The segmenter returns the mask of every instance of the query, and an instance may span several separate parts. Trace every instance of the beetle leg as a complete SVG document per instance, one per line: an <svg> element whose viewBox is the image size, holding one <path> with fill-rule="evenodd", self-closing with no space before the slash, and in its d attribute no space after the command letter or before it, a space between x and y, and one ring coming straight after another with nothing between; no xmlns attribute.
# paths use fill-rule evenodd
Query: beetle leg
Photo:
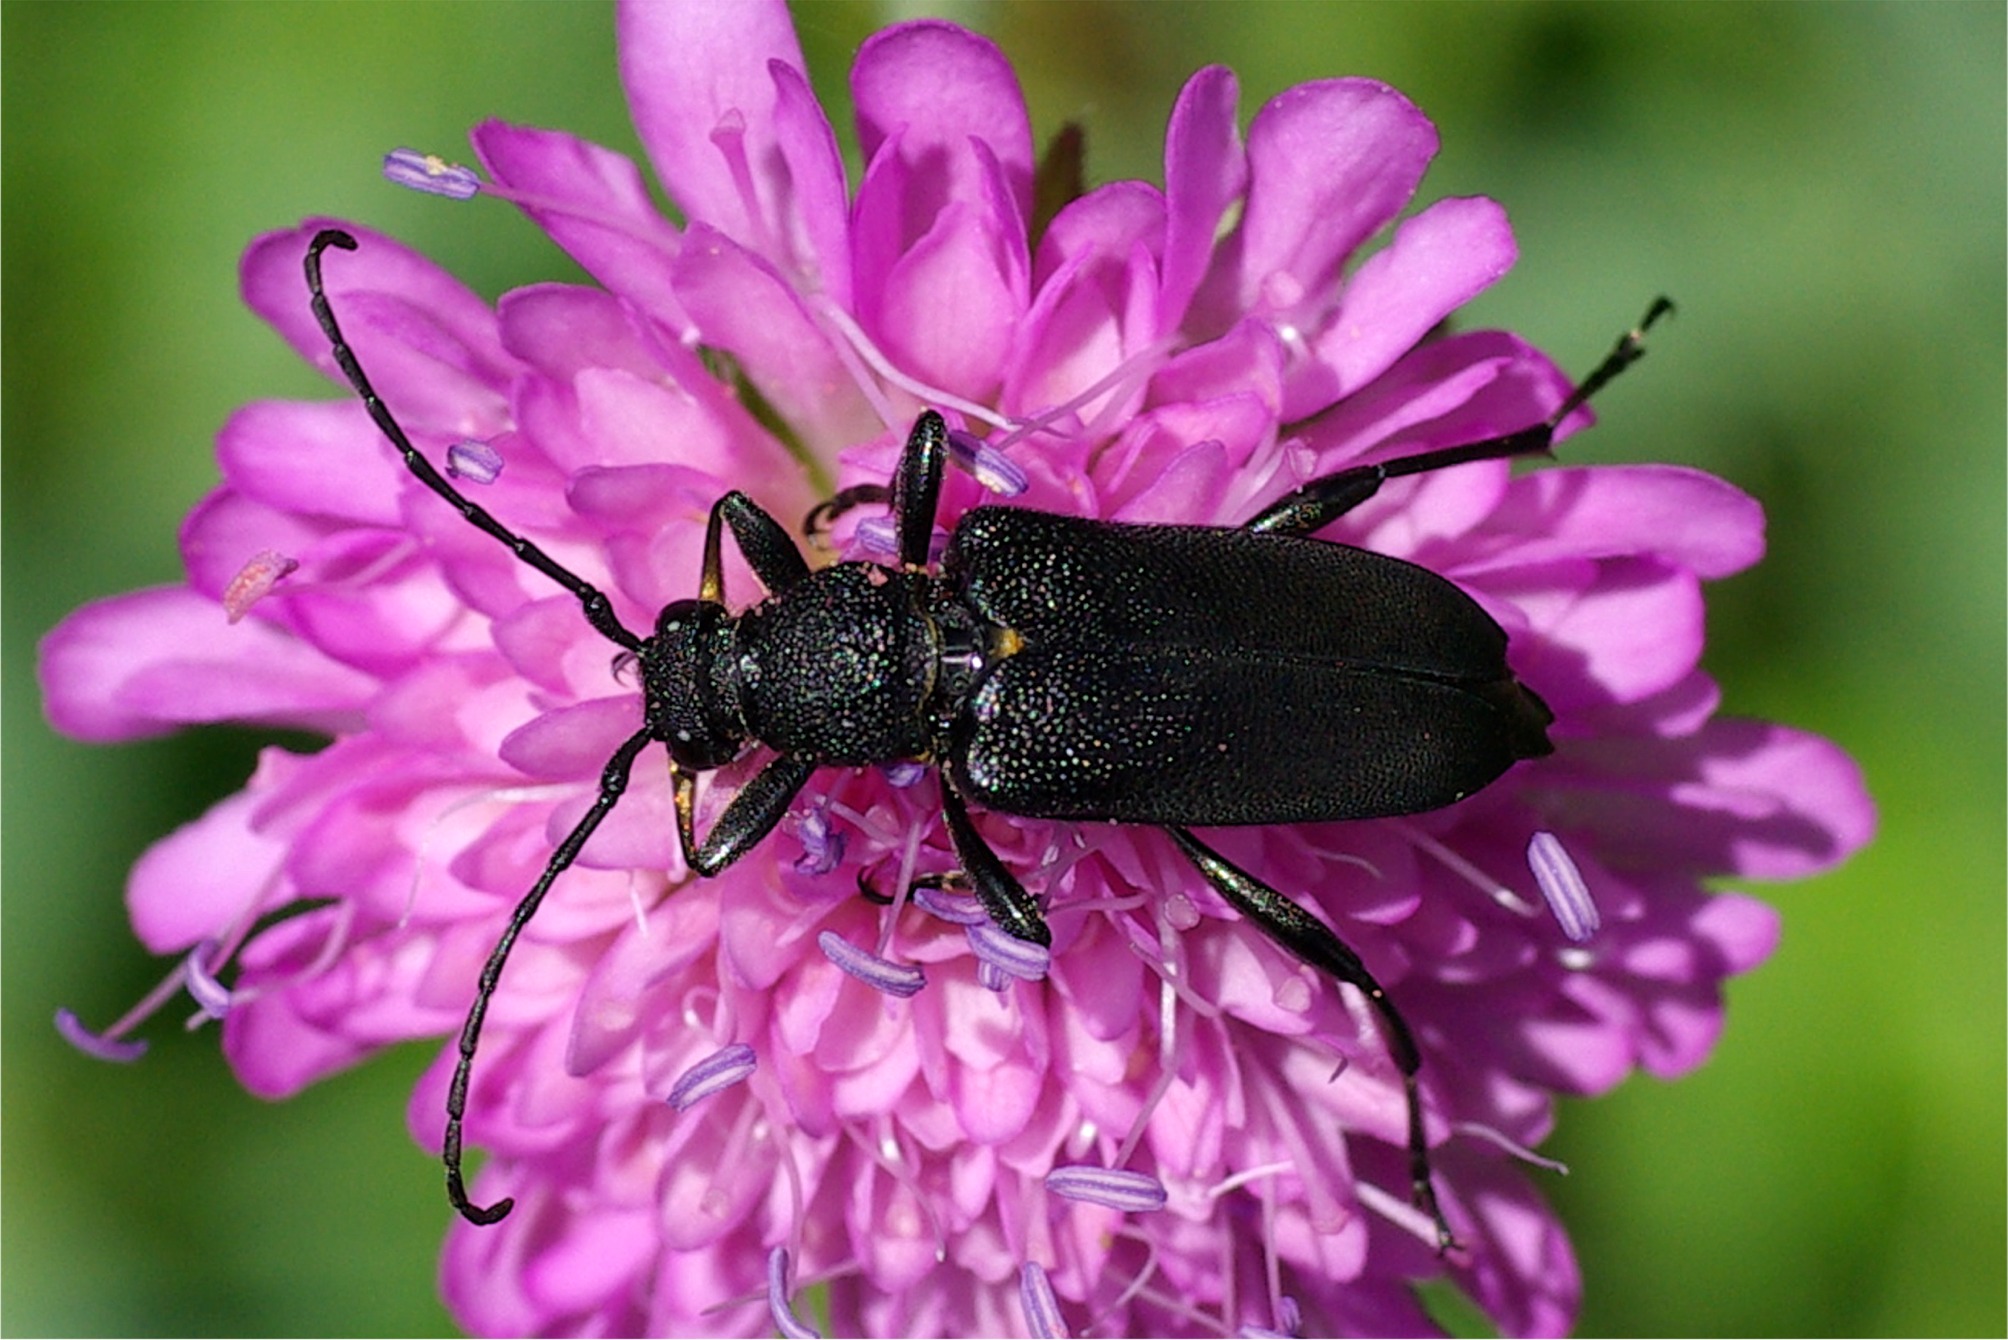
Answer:
<svg viewBox="0 0 2008 1340"><path fill-rule="evenodd" d="M1621 336L1611 351L1545 421L1515 432L1471 443L1417 453L1374 464L1354 467L1316 478L1274 502L1242 527L1252 531L1302 536L1310 535L1374 496L1386 480L1478 461L1548 453L1559 424L1644 353L1644 332L1674 306L1663 296L1653 303L1638 325Z"/></svg>
<svg viewBox="0 0 2008 1340"><path fill-rule="evenodd" d="M896 471L892 496L900 565L911 570L923 569L928 561L935 517L947 451L948 429L940 414L931 409L922 411L909 435Z"/></svg>
<svg viewBox="0 0 2008 1340"><path fill-rule="evenodd" d="M804 536L813 541L820 541L834 522L858 506L876 503L888 503L893 495L887 485L876 483L862 483L842 489L830 498L819 503L806 514L801 526Z"/></svg>
<svg viewBox="0 0 2008 1340"><path fill-rule="evenodd" d="M779 593L808 575L809 569L798 547L776 520L743 493L735 489L718 498L708 515L698 598L715 603L724 603L721 544L722 524L729 524L743 556L770 593Z"/></svg>
<svg viewBox="0 0 2008 1340"><path fill-rule="evenodd" d="M815 762L784 754L776 756L738 790L705 838L693 848L691 812L695 781L688 773L678 772L675 785L679 832L688 866L702 876L713 876L732 864L772 832L816 767Z"/></svg>
<svg viewBox="0 0 2008 1340"><path fill-rule="evenodd" d="M1230 863L1183 828L1171 827L1166 830L1211 886L1276 943L1313 968L1359 989L1379 1013L1390 1054L1402 1076L1407 1108L1407 1137L1413 1203L1435 1222L1440 1253L1458 1246L1434 1189L1417 1079L1421 1063L1419 1051L1404 1019L1359 956L1320 921L1291 899Z"/></svg>
<svg viewBox="0 0 2008 1340"><path fill-rule="evenodd" d="M604 766L596 800L553 853L541 876L515 909L481 972L477 992L461 1031L456 1064L448 1092L442 1154L450 1203L463 1217L477 1225L497 1223L513 1207L510 1198L486 1207L474 1206L467 1196L462 1167L462 1128L473 1062L485 1016L514 943L536 912L555 879L573 863L583 846L625 791L636 756L652 739L645 729L626 739Z"/></svg>
<svg viewBox="0 0 2008 1340"><path fill-rule="evenodd" d="M1003 930L1019 940L1050 947L1051 934L1036 901L977 832L963 802L944 777L941 792L943 814L958 859L974 893L992 920Z"/></svg>

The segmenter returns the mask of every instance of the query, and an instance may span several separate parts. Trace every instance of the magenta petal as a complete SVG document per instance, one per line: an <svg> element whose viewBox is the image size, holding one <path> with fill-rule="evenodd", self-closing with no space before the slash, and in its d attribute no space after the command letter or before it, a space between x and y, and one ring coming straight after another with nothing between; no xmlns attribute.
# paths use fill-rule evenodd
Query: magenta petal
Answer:
<svg viewBox="0 0 2008 1340"><path fill-rule="evenodd" d="M280 868L288 847L285 838L258 831L255 821L262 798L247 790L225 798L202 816L152 845L134 866L127 886L127 902L136 934L156 954L176 953L223 931L268 897L268 883Z"/></svg>
<svg viewBox="0 0 2008 1340"><path fill-rule="evenodd" d="M718 232L694 225L676 272L679 288L707 343L730 351L779 410L812 441L834 452L839 445L872 435L879 426L856 381L803 299L768 265Z"/></svg>
<svg viewBox="0 0 2008 1340"><path fill-rule="evenodd" d="M71 615L41 642L38 672L49 717L59 730L85 739L108 740L155 734L189 723L231 721L330 731L355 724L377 681L333 662L311 647L255 618L229 627L220 606L183 588L156 588L94 603Z"/></svg>
<svg viewBox="0 0 2008 1340"><path fill-rule="evenodd" d="M693 895L669 899L650 912L645 932L632 926L623 929L595 965L581 990L573 1013L566 1054L566 1073L576 1076L590 1075L611 1060L645 1029L650 1020L648 993L659 983L672 978L701 955L715 952L718 923L718 899Z"/></svg>
<svg viewBox="0 0 2008 1340"><path fill-rule="evenodd" d="M1756 501L1721 479L1683 466L1556 467L1517 477L1487 527L1514 532L1519 540L1497 560L1480 561L1464 569L1473 573L1494 566L1533 564L1560 558L1601 557L1652 551L1687 567L1704 580L1728 576L1756 562L1764 550L1764 517Z"/></svg>
<svg viewBox="0 0 2008 1340"><path fill-rule="evenodd" d="M836 135L800 68L779 60L769 60L769 72L775 83L775 133L789 173L792 201L783 223L800 232L789 249L797 276L807 291L822 293L846 311L852 307L851 263L845 171Z"/></svg>
<svg viewBox="0 0 2008 1340"><path fill-rule="evenodd" d="M1166 132L1165 165L1167 228L1164 243L1159 335L1176 328L1209 266L1219 225L1230 203L1240 196L1247 182L1247 166L1236 121L1239 87L1231 70L1212 65L1195 73L1180 92Z"/></svg>
<svg viewBox="0 0 2008 1340"><path fill-rule="evenodd" d="M1347 282L1336 311L1313 341L1313 361L1292 377L1284 409L1285 419L1305 418L1370 382L1445 318L1508 271L1516 258L1517 248L1503 208L1486 198L1440 200L1400 225L1388 246L1368 259Z"/></svg>
<svg viewBox="0 0 2008 1340"><path fill-rule="evenodd" d="M780 262L772 229L787 189L775 138L776 85L768 64L776 60L799 71L806 68L789 14L780 0L691 0L687 3L659 4L630 0L620 6L618 23L621 78L637 130L661 181L691 223L705 223L746 246ZM721 144L721 137L738 140L736 145Z"/></svg>
<svg viewBox="0 0 2008 1340"><path fill-rule="evenodd" d="M907 237L915 236L945 202L980 199L982 170L971 150L970 140L983 141L997 159L1020 218L1030 217L1033 151L1029 119L1015 72L1000 50L986 38L944 21L925 20L895 26L871 36L860 49L851 77L861 147L868 162L876 158L886 140L898 139L897 151L910 169L922 173L909 208Z"/></svg>
<svg viewBox="0 0 2008 1340"><path fill-rule="evenodd" d="M1273 98L1255 117L1248 134L1249 187L1239 238L1239 295L1242 306L1287 309L1334 286L1343 263L1365 240L1392 220L1410 199L1439 143L1434 127L1405 97L1383 84L1367 79L1341 79L1299 85Z"/></svg>
<svg viewBox="0 0 2008 1340"><path fill-rule="evenodd" d="M636 694L597 699L550 711L512 732L501 744L501 761L536 779L560 780L597 776L620 743L641 726L641 700Z"/></svg>
<svg viewBox="0 0 2008 1340"><path fill-rule="evenodd" d="M596 279L642 309L680 337L688 332L690 324L673 290L668 272L681 244L674 227L659 214L634 163L622 155L564 133L517 126L491 119L477 127L470 138L495 181L524 197L523 210Z"/></svg>
<svg viewBox="0 0 2008 1340"><path fill-rule="evenodd" d="M368 525L393 526L399 521L399 500L409 477L358 401L318 402L258 401L233 413L218 435L217 450L225 479L243 493L272 507Z"/></svg>
<svg viewBox="0 0 2008 1340"><path fill-rule="evenodd" d="M633 1287L634 1278L642 1274L656 1249L645 1210L619 1210L574 1215L567 1233L543 1246L527 1264L522 1286L544 1314L576 1315L610 1294L621 1294Z"/></svg>
<svg viewBox="0 0 2008 1340"><path fill-rule="evenodd" d="M428 259L381 234L334 220L310 219L298 228L263 235L245 252L240 269L244 300L314 366L339 382L328 340L308 307L302 266L310 239L322 228L341 226L361 243L357 251L330 250L323 259L324 286L341 327L386 403L394 404L407 430L443 423L459 434L499 428L513 363L500 346L493 312L486 303Z"/></svg>
<svg viewBox="0 0 2008 1340"><path fill-rule="evenodd" d="M1771 723L1718 717L1690 736L1656 742L1650 751L1623 740L1572 743L1564 781L1558 759L1556 778L1566 786L1571 815L1595 824L1607 852L1649 852L1664 868L1763 879L1794 879L1832 867L1867 842L1877 817L1856 764L1839 748L1819 737Z"/></svg>
<svg viewBox="0 0 2008 1340"><path fill-rule="evenodd" d="M998 385L998 376L1023 307L1023 293L999 270L993 229L975 208L956 202L943 210L932 229L906 252L884 278L875 335L886 352L928 382L975 400L989 399Z"/></svg>
<svg viewBox="0 0 2008 1340"><path fill-rule="evenodd" d="M1692 574L1654 559L1618 559L1600 564L1586 586L1550 579L1514 599L1540 635L1516 662L1516 669L1547 696L1551 706L1641 701L1682 681L1694 667L1702 651L1704 607L1700 586ZM1562 686L1576 686L1573 692L1557 695Z"/></svg>

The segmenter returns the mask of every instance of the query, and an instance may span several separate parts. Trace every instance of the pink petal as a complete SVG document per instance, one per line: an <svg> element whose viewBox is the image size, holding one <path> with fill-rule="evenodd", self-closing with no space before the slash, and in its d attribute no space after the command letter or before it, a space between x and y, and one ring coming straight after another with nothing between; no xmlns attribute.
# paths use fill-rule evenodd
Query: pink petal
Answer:
<svg viewBox="0 0 2008 1340"><path fill-rule="evenodd" d="M323 257L323 283L338 321L379 393L408 430L424 427L471 436L487 436L503 427L504 395L515 365L500 346L493 312L483 301L430 260L373 231L332 220L310 219L298 228L262 235L246 252L240 269L244 300L314 366L342 385L325 336L309 307L302 265L310 240L320 228L343 227L360 242L355 252L330 250Z"/></svg>
<svg viewBox="0 0 2008 1340"><path fill-rule="evenodd" d="M1363 242L1393 219L1411 198L1439 144L1434 127L1403 95L1385 85L1367 79L1338 79L1298 85L1273 98L1255 117L1248 134L1249 187L1238 241L1237 305L1241 308L1287 311L1336 287L1341 265Z"/></svg>
<svg viewBox="0 0 2008 1340"><path fill-rule="evenodd" d="M549 1316L575 1316L607 1297L628 1294L659 1247L652 1235L651 1215L647 1211L607 1209L570 1215L566 1232L547 1242L526 1262L522 1287Z"/></svg>
<svg viewBox="0 0 2008 1340"><path fill-rule="evenodd" d="M1687 567L1704 580L1725 577L1752 565L1763 554L1764 520L1760 505L1732 485L1700 471L1676 466L1552 467L1517 477L1487 528L1516 539L1495 558L1464 565L1465 572L1570 558L1654 553Z"/></svg>
<svg viewBox="0 0 2008 1340"><path fill-rule="evenodd" d="M278 872L287 850L284 838L258 832L253 822L261 799L247 790L224 799L198 819L153 844L134 866L125 894L136 934L156 954L177 953L219 933L264 900L268 881Z"/></svg>
<svg viewBox="0 0 2008 1340"><path fill-rule="evenodd" d="M1236 122L1238 84L1231 70L1211 65L1195 73L1180 92L1167 129L1165 155L1167 217L1158 332L1161 336L1178 326L1210 263L1221 218L1246 187L1248 169Z"/></svg>
<svg viewBox="0 0 2008 1340"><path fill-rule="evenodd" d="M218 435L217 451L224 478L243 493L276 509L370 525L393 526L399 521L399 501L410 477L358 400L321 402L258 401L233 413Z"/></svg>
<svg viewBox="0 0 2008 1340"><path fill-rule="evenodd" d="M502 296L497 308L505 348L547 377L566 382L590 368L618 369L640 377L660 378L669 371L660 355L664 346L624 300L598 288L549 283L514 290Z"/></svg>
<svg viewBox="0 0 2008 1340"><path fill-rule="evenodd" d="M796 278L807 291L825 295L842 309L852 308L851 253L848 223L849 202L843 162L835 133L800 68L779 60L770 60L768 69L775 85L775 132L793 194L782 220L796 232L789 250Z"/></svg>
<svg viewBox="0 0 2008 1340"><path fill-rule="evenodd" d="M625 156L562 132L534 129L490 119L476 128L471 137L479 157L496 182L541 203L524 206L525 212L602 285L638 306L679 340L690 332L690 322L674 292L669 272L681 245L675 227L659 214L634 163Z"/></svg>
<svg viewBox="0 0 2008 1340"><path fill-rule="evenodd" d="M1592 823L1606 844L1605 861L1620 865L1617 854L1637 852L1664 868L1765 879L1795 879L1832 867L1868 841L1877 819L1856 762L1829 741L1781 725L1733 718L1717 718L1690 736L1654 742L1650 750L1623 740L1572 742L1550 774L1564 791L1571 820Z"/></svg>
<svg viewBox="0 0 2008 1340"><path fill-rule="evenodd" d="M1030 217L1033 163L1032 130L1012 64L990 40L947 22L927 20L898 25L876 33L861 46L851 79L861 147L868 162L878 157L882 144L897 139L897 152L914 176L904 235L910 242L928 227L934 214L947 202L981 198L983 171L969 144L980 140L994 154L1020 218Z"/></svg>
<svg viewBox="0 0 2008 1340"><path fill-rule="evenodd" d="M800 71L806 67L787 10L778 0L692 0L688 3L658 4L630 0L619 8L618 31L621 75L637 130L661 181L691 223L704 223L775 262L786 262L775 228L787 199L787 179L776 139L776 81L768 68L774 60Z"/></svg>
<svg viewBox="0 0 2008 1340"><path fill-rule="evenodd" d="M987 400L994 392L1025 298L998 267L992 225L978 210L960 202L944 208L927 234L916 242L884 276L875 334L885 352L915 376L972 399Z"/></svg>
<svg viewBox="0 0 2008 1340"><path fill-rule="evenodd" d="M666 900L650 911L646 932L629 926L596 961L573 1010L566 1056L566 1072L576 1076L590 1075L633 1041L654 1018L646 1008L648 992L702 956L715 952L718 923L718 901L715 897L681 896Z"/></svg>
<svg viewBox="0 0 2008 1340"><path fill-rule="evenodd" d="M1512 597L1541 636L1528 640L1515 662L1516 671L1538 688L1551 707L1643 700L1682 681L1693 668L1702 650L1704 607L1699 584L1691 573L1651 559L1611 560L1597 566L1587 585L1558 581Z"/></svg>
<svg viewBox="0 0 2008 1340"><path fill-rule="evenodd" d="M500 760L530 777L545 780L596 779L619 744L641 726L641 700L636 694L601 698L549 711L511 733L502 744Z"/></svg>
<svg viewBox="0 0 2008 1340"><path fill-rule="evenodd" d="M356 728L359 712L377 688L376 680L333 662L307 644L255 618L226 626L220 605L181 587L151 589L93 603L71 615L41 641L38 673L49 718L58 729L85 740L113 740L156 734L191 723L230 721L331 732Z"/></svg>
<svg viewBox="0 0 2008 1340"><path fill-rule="evenodd" d="M1313 359L1292 377L1282 416L1291 420L1307 417L1373 380L1442 320L1510 270L1518 252L1504 210L1490 199L1474 198L1440 200L1402 223L1388 246L1368 259L1347 282L1337 309L1312 343Z"/></svg>
<svg viewBox="0 0 2008 1340"><path fill-rule="evenodd" d="M730 351L780 412L827 453L840 445L873 434L880 427L855 379L800 296L768 265L721 233L694 225L677 271L678 286L708 344Z"/></svg>

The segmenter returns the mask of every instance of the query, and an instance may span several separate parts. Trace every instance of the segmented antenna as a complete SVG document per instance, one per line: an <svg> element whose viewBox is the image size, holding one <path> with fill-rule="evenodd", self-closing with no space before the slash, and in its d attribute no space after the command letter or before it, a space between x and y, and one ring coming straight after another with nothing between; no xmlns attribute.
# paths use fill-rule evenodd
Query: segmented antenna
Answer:
<svg viewBox="0 0 2008 1340"><path fill-rule="evenodd" d="M651 739L646 727L623 742L604 766L595 803L556 848L535 885L516 907L485 964L459 1039L457 1062L449 1090L442 1152L448 1197L454 1209L474 1225L499 1222L514 1206L509 1197L485 1207L474 1205L467 1196L462 1161L464 1116L473 1063L485 1016L510 953L556 878L573 864L582 847L624 793L635 758ZM347 232L328 228L315 235L305 257L305 272L315 317L330 341L335 361L387 439L398 449L410 473L475 526L503 543L517 557L578 597L591 627L629 653L640 651L643 642L618 621L606 594L549 557L531 541L505 527L487 511L463 495L420 454L375 391L340 330L321 281L321 255L329 247L355 251L358 242Z"/></svg>
<svg viewBox="0 0 2008 1340"><path fill-rule="evenodd" d="M506 527L480 506L461 493L420 454L378 396L340 329L324 289L321 273L321 254L331 246L348 252L358 249L355 237L339 229L323 229L314 237L306 254L305 269L313 313L330 342L337 366L362 400L373 420L401 455L409 472L429 489L453 506L467 521L507 546L518 559L542 573L580 599L587 621L599 633L627 651L638 651L642 640L620 623L606 594L553 559L531 541Z"/></svg>

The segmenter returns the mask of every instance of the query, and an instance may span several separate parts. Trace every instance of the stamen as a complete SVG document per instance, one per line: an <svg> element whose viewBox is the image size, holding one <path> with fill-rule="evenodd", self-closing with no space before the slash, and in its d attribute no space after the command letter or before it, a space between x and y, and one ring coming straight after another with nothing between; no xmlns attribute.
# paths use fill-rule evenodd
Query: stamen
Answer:
<svg viewBox="0 0 2008 1340"><path fill-rule="evenodd" d="M1008 421L989 407L953 394L943 388L930 385L904 372L883 353L850 315L825 295L817 294L809 298L815 312L842 336L842 343L837 345L840 353L847 345L881 381L905 391L921 403L943 410L951 410L966 419L987 423L1001 429L1009 428ZM882 416L885 422L892 424L892 418Z"/></svg>
<svg viewBox="0 0 2008 1340"><path fill-rule="evenodd" d="M254 604L268 594L279 582L299 567L297 560L267 548L256 553L231 580L223 592L222 602L228 624L237 624Z"/></svg>
<svg viewBox="0 0 2008 1340"><path fill-rule="evenodd" d="M896 525L890 515L865 518L859 522L854 532L854 540L864 553L883 559L898 559L899 545ZM936 528L930 536L928 562L937 562L946 550L947 538L946 533Z"/></svg>
<svg viewBox="0 0 2008 1340"><path fill-rule="evenodd" d="M1056 422L1078 412L1097 398L1126 382L1139 383L1149 378L1177 343L1176 338L1168 338L1145 347L1123 360L1101 378L1066 401L1046 408L1031 416L1021 419L995 446L1002 451L1034 433L1048 430Z"/></svg>
<svg viewBox="0 0 2008 1340"><path fill-rule="evenodd" d="M1275 1161L1231 1174L1208 1189L1205 1194L1208 1199L1216 1199L1258 1179L1294 1171L1295 1165L1288 1161Z"/></svg>
<svg viewBox="0 0 2008 1340"><path fill-rule="evenodd" d="M1460 1122L1455 1124L1454 1129L1461 1133L1473 1135L1488 1141L1517 1159L1564 1176L1568 1175L1570 1170L1563 1162L1540 1155L1515 1141L1496 1128L1476 1122Z"/></svg>
<svg viewBox="0 0 2008 1340"><path fill-rule="evenodd" d="M1119 1293L1097 1311L1084 1329L1089 1334L1095 1333L1106 1319L1120 1312L1145 1289L1159 1269L1159 1251L1156 1241L1149 1234L1125 1227L1117 1227L1110 1236L1138 1244L1145 1251L1145 1259L1132 1278Z"/></svg>
<svg viewBox="0 0 2008 1340"><path fill-rule="evenodd" d="M1301 1335L1301 1310L1293 1297L1284 1294L1275 1302L1274 1329L1245 1325L1237 1331L1237 1335L1252 1340L1292 1340Z"/></svg>
<svg viewBox="0 0 2008 1340"><path fill-rule="evenodd" d="M1038 1262L1028 1260L1020 1269L1020 1298L1028 1330L1041 1340L1057 1340L1071 1335L1060 1314L1057 1300L1045 1270Z"/></svg>
<svg viewBox="0 0 2008 1340"><path fill-rule="evenodd" d="M986 919L980 924L966 926L965 933L972 949L982 961L1015 978L1025 981L1040 981L1047 975L1052 960L1049 948L1016 938Z"/></svg>
<svg viewBox="0 0 2008 1340"><path fill-rule="evenodd" d="M450 446L446 454L445 472L450 476L481 485L493 484L503 469L503 458L490 444L474 439L465 439Z"/></svg>
<svg viewBox="0 0 2008 1340"><path fill-rule="evenodd" d="M831 930L819 933L818 944L825 956L841 970L881 992L903 998L911 997L926 985L925 973L919 966L898 964L854 946Z"/></svg>
<svg viewBox="0 0 2008 1340"><path fill-rule="evenodd" d="M1082 1201L1121 1211L1139 1213L1161 1210L1168 1202L1168 1193L1161 1181L1149 1174L1127 1169L1112 1169L1089 1165L1065 1165L1053 1168L1043 1180L1048 1191L1063 1198Z"/></svg>
<svg viewBox="0 0 2008 1340"><path fill-rule="evenodd" d="M823 875L841 863L847 844L847 834L832 830L827 805L813 805L802 814L797 825L797 834L803 846L803 853L794 863L794 870L805 875Z"/></svg>
<svg viewBox="0 0 2008 1340"><path fill-rule="evenodd" d="M972 895L924 886L915 890L913 897L915 904L939 919L964 926L989 924L989 918L978 899Z"/></svg>
<svg viewBox="0 0 2008 1340"><path fill-rule="evenodd" d="M889 558L896 558L899 552L896 526L889 517L869 517L860 521L854 531L854 538L860 549L869 554Z"/></svg>
<svg viewBox="0 0 2008 1340"><path fill-rule="evenodd" d="M906 789L920 781L926 772L926 765L912 760L905 760L897 762L881 765L880 771L887 783L897 789Z"/></svg>
<svg viewBox="0 0 2008 1340"><path fill-rule="evenodd" d="M222 1020L229 1012L233 1003L232 993L215 977L204 961L219 949L218 941L206 938L187 954L182 964L187 990L201 1009L202 1015L214 1020Z"/></svg>
<svg viewBox="0 0 2008 1340"><path fill-rule="evenodd" d="M1412 843L1464 878L1499 904L1517 913L1528 916L1536 915L1538 910L1518 894L1471 863L1414 824L1397 819L1396 825Z"/></svg>
<svg viewBox="0 0 2008 1340"><path fill-rule="evenodd" d="M990 492L1009 497L1019 496L1029 488L1029 480L1023 469L997 449L964 430L950 428L947 435L951 460L973 476Z"/></svg>
<svg viewBox="0 0 2008 1340"><path fill-rule="evenodd" d="M709 1055L686 1069L674 1082L667 1097L668 1103L679 1112L686 1111L700 1101L748 1078L757 1069L757 1056L752 1047L743 1043L733 1043Z"/></svg>
<svg viewBox="0 0 2008 1340"><path fill-rule="evenodd" d="M1000 994L1006 990L1012 979L1005 971L993 963L982 961L977 966L977 978L979 985L992 992Z"/></svg>
<svg viewBox="0 0 2008 1340"><path fill-rule="evenodd" d="M122 1041L113 1036L94 1033L83 1025L77 1015L66 1007L57 1007L54 1017L55 1028L64 1039L79 1050L97 1059L122 1064L135 1062L146 1053L148 1043L143 1040Z"/></svg>
<svg viewBox="0 0 2008 1340"><path fill-rule="evenodd" d="M481 179L472 169L449 163L440 157L408 148L397 148L384 156L382 174L392 183L422 192L459 200L470 199L482 189Z"/></svg>
<svg viewBox="0 0 2008 1340"><path fill-rule="evenodd" d="M1396 1226L1435 1248L1439 1241L1439 1229L1430 1215L1369 1182L1360 1181L1355 1184L1355 1194L1362 1205L1378 1214Z"/></svg>
<svg viewBox="0 0 2008 1340"><path fill-rule="evenodd" d="M1561 843L1553 834L1544 831L1533 834L1527 853L1530 868L1549 908L1567 938L1579 944L1589 940L1600 927L1600 915L1581 874Z"/></svg>
<svg viewBox="0 0 2008 1340"><path fill-rule="evenodd" d="M769 1253L767 1301L777 1329L786 1340L820 1340L820 1333L799 1319L794 1312L788 1298L789 1253L786 1248L777 1246Z"/></svg>

